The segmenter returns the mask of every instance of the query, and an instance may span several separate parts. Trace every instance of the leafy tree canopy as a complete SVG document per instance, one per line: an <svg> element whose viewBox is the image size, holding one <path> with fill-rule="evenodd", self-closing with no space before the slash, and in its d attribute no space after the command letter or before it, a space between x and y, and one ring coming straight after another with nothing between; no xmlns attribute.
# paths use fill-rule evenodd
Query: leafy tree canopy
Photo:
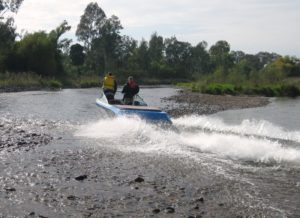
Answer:
<svg viewBox="0 0 300 218"><path fill-rule="evenodd" d="M16 35L15 29L13 26L13 19L9 19L4 22L0 22L0 51L4 49L6 49L10 47L14 42Z"/></svg>
<svg viewBox="0 0 300 218"><path fill-rule="evenodd" d="M72 41L72 40L64 38L65 39L60 39L62 35L69 31L71 28L71 27L65 19L56 29L52 30L49 34L49 36L53 43L56 49L60 51L63 50L65 51L68 50L69 47Z"/></svg>
<svg viewBox="0 0 300 218"><path fill-rule="evenodd" d="M228 54L230 50L230 46L228 42L223 40L216 42L216 44L212 46L211 47L209 51L212 56L218 56L226 54Z"/></svg>
<svg viewBox="0 0 300 218"><path fill-rule="evenodd" d="M77 44L72 45L70 49L70 57L73 64L73 65L78 66L83 65L85 59L85 55L83 51L84 49L82 45L81 47L81 45L77 43Z"/></svg>
<svg viewBox="0 0 300 218"><path fill-rule="evenodd" d="M9 11L15 13L17 12L23 1L24 0L0 0L0 19L3 18L4 14Z"/></svg>
<svg viewBox="0 0 300 218"><path fill-rule="evenodd" d="M164 48L164 40L162 36L157 35L156 31L151 37L149 43L149 53L151 60L151 62L160 62L162 60Z"/></svg>
<svg viewBox="0 0 300 218"><path fill-rule="evenodd" d="M77 27L76 34L78 38L78 40L83 41L85 45L89 50L90 48L93 40L100 37L101 33L99 30L105 25L106 21L106 15L104 11L100 8L96 2L87 5L83 15L81 17L80 22Z"/></svg>

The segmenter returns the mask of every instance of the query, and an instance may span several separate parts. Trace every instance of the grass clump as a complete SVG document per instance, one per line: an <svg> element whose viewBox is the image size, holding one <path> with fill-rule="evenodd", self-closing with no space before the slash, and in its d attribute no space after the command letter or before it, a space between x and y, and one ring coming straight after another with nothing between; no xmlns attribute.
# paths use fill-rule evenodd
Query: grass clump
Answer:
<svg viewBox="0 0 300 218"><path fill-rule="evenodd" d="M49 83L49 88L54 89L61 89L62 87L62 83L56 80L50 80Z"/></svg>
<svg viewBox="0 0 300 218"><path fill-rule="evenodd" d="M216 95L225 95L223 94L235 95L237 94L236 87L234 85L230 84L223 84L213 83L205 86L202 86L201 91L204 93Z"/></svg>
<svg viewBox="0 0 300 218"><path fill-rule="evenodd" d="M78 86L81 88L85 88L98 87L100 86L100 83L99 76L95 75L92 75L88 76L84 76L80 78L78 82Z"/></svg>
<svg viewBox="0 0 300 218"><path fill-rule="evenodd" d="M0 74L0 88L3 89L15 89L30 88L32 89L42 87L42 85L43 81L41 77L33 73L20 73L16 74L10 73L3 73L5 74Z"/></svg>

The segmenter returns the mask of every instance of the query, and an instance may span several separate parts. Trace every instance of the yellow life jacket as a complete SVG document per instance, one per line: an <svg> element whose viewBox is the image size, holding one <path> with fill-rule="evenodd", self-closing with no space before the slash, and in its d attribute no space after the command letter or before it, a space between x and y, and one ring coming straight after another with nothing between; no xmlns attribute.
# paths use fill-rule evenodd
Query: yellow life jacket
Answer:
<svg viewBox="0 0 300 218"><path fill-rule="evenodd" d="M107 89L114 90L115 82L115 78L116 77L112 76L106 75L108 76L105 76L103 83L103 89Z"/></svg>

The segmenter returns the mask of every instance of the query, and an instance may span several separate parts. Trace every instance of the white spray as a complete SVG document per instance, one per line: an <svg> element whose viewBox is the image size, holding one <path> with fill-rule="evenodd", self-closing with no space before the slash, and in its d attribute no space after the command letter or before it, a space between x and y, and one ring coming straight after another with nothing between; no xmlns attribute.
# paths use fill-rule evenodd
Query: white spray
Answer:
<svg viewBox="0 0 300 218"><path fill-rule="evenodd" d="M168 155L177 155L190 156L194 150L193 156L208 154L216 155L222 158L237 159L258 162L300 162L300 148L286 146L278 141L256 136L276 137L282 139L292 140L300 142L297 132L287 132L283 129L265 121L258 122L245 120L239 125L231 126L226 124L221 120L204 116L190 116L173 120L174 125L178 127L179 131L175 131L168 129L163 129L158 126L147 123L137 117L120 117L113 119L109 119L101 120L95 123L84 125L76 132L76 136L90 138L96 140L98 146L105 146L127 152L162 153ZM213 131L207 132L202 129L208 129ZM255 136L248 136L252 134Z"/></svg>

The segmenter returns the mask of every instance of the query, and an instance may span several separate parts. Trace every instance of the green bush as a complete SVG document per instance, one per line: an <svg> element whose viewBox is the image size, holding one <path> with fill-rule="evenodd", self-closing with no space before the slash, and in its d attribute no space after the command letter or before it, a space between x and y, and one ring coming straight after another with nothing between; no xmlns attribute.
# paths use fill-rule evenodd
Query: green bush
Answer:
<svg viewBox="0 0 300 218"><path fill-rule="evenodd" d="M81 89L82 88L86 88L99 87L99 81L88 81L84 80L86 81L81 81L80 84Z"/></svg>
<svg viewBox="0 0 300 218"><path fill-rule="evenodd" d="M201 91L204 93L216 95L222 95L227 94L232 95L236 95L237 93L235 86L231 84L223 84L213 83L211 84L202 86Z"/></svg>
<svg viewBox="0 0 300 218"><path fill-rule="evenodd" d="M266 86L254 87L244 87L242 93L248 95L259 95L269 97L281 97L285 96L292 97L296 97L300 95L300 90L297 86L293 85L264 85Z"/></svg>
<svg viewBox="0 0 300 218"><path fill-rule="evenodd" d="M62 88L62 86L61 82L60 82L56 80L53 80L49 81L49 87L53 89L58 89Z"/></svg>
<svg viewBox="0 0 300 218"><path fill-rule="evenodd" d="M274 88L269 86L263 86L265 87L260 87L256 89L255 90L254 92L256 93L254 94L261 95L268 97L273 97L277 95L277 94Z"/></svg>
<svg viewBox="0 0 300 218"><path fill-rule="evenodd" d="M283 96L296 97L300 95L300 91L299 87L298 87L294 85L282 85L280 91L280 96Z"/></svg>
<svg viewBox="0 0 300 218"><path fill-rule="evenodd" d="M85 76L80 78L79 83L79 87L84 88L98 87L100 86L100 82L99 77L98 75L87 75Z"/></svg>

